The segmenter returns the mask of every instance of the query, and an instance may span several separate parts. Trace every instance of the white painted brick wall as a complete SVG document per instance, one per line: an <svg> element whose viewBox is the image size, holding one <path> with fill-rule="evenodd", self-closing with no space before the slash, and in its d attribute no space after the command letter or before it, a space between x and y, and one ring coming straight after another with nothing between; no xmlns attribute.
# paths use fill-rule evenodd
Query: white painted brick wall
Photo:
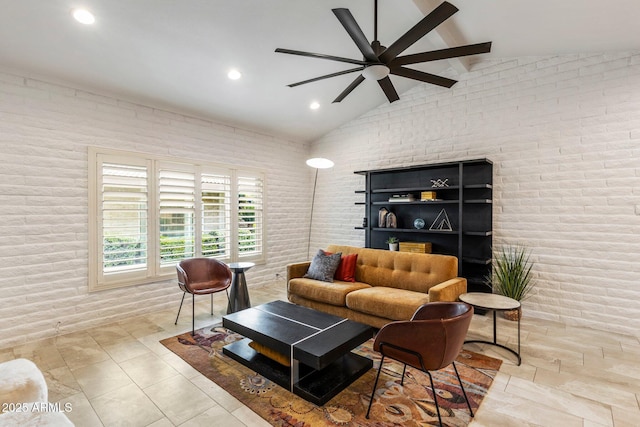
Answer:
<svg viewBox="0 0 640 427"><path fill-rule="evenodd" d="M363 208L352 203L363 199L353 191L364 187L363 179L352 171L482 157L491 158L495 165L494 214L495 242L524 242L532 247L537 283L535 293L524 305L526 314L600 329L637 334L640 324L640 151L640 54L621 53L601 55L570 55L548 58L522 58L477 64L451 91L424 85L405 93L399 102L384 105L328 134L313 146L313 153L336 160L334 169L319 171L311 250L333 243L363 245L363 232L353 228L362 223ZM197 158L267 169L269 262L246 273L251 287L267 283L289 262L305 259L311 173L304 163L310 146L212 122L0 71L0 323L0 348L55 334L58 321L61 333L91 327L138 313L176 306L180 294L173 281L95 293L87 293L87 147L91 145L186 158Z"/></svg>
<svg viewBox="0 0 640 427"><path fill-rule="evenodd" d="M352 171L486 157L494 162L494 245L522 242L531 247L537 285L531 298L524 302L525 315L556 320L570 324L637 335L640 328L640 53L614 53L610 54L570 55L545 58L522 58L479 63L450 90L423 85L401 95L401 100L391 105L387 103L330 133L312 145L313 154L333 159L336 163L335 169L320 172L311 248L334 243L364 245L364 232L353 229L363 221L364 208L352 204L362 198L353 191L364 188L364 178L354 175ZM361 90L380 90L372 85Z"/></svg>
<svg viewBox="0 0 640 427"><path fill-rule="evenodd" d="M168 308L177 310L181 294L174 280L121 289L89 293L87 289L88 228L87 151L89 145L182 158L202 160L265 169L267 176L267 212L268 264L248 270L246 279L252 288L274 281L276 272L284 276L286 263L306 258L311 174L304 162L309 152L309 144L286 140L73 88L0 71L0 320L0 348L54 335L58 324L60 333L91 327L145 312Z"/></svg>

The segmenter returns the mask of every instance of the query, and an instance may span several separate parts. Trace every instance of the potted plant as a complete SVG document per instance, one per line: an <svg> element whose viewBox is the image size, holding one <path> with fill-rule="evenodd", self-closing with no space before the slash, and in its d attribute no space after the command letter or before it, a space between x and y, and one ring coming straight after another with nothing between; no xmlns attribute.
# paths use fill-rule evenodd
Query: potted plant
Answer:
<svg viewBox="0 0 640 427"><path fill-rule="evenodd" d="M494 254L492 269L491 282L493 292L513 299L520 302L527 298L534 285L532 278L531 271L533 265L530 259L530 251L522 244L504 246ZM511 311L505 311L504 316L511 320L516 320L522 316L521 308Z"/></svg>
<svg viewBox="0 0 640 427"><path fill-rule="evenodd" d="M389 250L392 251L398 251L398 248L399 240L397 237L391 236L386 240L386 242L389 246Z"/></svg>

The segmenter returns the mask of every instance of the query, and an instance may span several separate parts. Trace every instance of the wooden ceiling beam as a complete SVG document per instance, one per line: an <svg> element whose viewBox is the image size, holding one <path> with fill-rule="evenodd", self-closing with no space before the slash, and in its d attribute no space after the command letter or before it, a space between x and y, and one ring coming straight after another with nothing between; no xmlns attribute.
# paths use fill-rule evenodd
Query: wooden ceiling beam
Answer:
<svg viewBox="0 0 640 427"><path fill-rule="evenodd" d="M441 24L430 33L430 36L435 37L447 47L454 47L468 44L459 29L455 24L452 17ZM447 60L453 69L460 74L469 72L471 68L470 57L461 57L459 58L452 58ZM414 3L426 17L428 14L443 2L440 0L413 0Z"/></svg>

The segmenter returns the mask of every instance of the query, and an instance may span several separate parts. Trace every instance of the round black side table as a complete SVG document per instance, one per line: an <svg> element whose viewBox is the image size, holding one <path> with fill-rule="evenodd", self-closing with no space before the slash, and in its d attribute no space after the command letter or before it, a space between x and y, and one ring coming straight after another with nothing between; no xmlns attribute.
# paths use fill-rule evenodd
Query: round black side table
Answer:
<svg viewBox="0 0 640 427"><path fill-rule="evenodd" d="M236 262L227 264L229 268L233 271L233 277L230 289L229 301L227 310L227 314L233 313L251 307L249 295L244 272L249 269L255 266L255 263L251 262Z"/></svg>
<svg viewBox="0 0 640 427"><path fill-rule="evenodd" d="M460 295L459 299L464 302L480 309L489 310L493 312L493 341L479 340L468 340L464 343L481 343L490 344L504 349L514 354L517 358L517 364L519 367L521 363L520 346L520 319L519 315L517 320L518 336L518 346L517 352L501 344L497 343L497 330L496 323L497 311L507 311L519 309L521 305L518 301L511 298L496 294L477 292L472 292Z"/></svg>

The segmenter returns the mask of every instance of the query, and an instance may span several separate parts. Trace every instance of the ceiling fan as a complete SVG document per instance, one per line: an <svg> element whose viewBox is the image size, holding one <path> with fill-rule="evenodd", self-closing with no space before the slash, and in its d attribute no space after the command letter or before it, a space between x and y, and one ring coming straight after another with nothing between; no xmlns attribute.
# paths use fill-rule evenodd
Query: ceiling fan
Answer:
<svg viewBox="0 0 640 427"><path fill-rule="evenodd" d="M397 101L399 97L388 75L391 74L449 88L458 81L417 70L404 67L406 65L491 52L491 42L481 43L430 51L402 56L397 56L458 11L456 7L445 1L388 47L382 46L377 39L377 29L378 1L374 0L374 40L370 43L348 9L344 8L331 9L335 15L353 40L363 56L363 60L287 49L277 48L275 52L329 60L358 65L358 67L321 76L287 85L293 87L359 71L362 73L332 102L340 102L359 85L366 79L376 80L390 102Z"/></svg>

